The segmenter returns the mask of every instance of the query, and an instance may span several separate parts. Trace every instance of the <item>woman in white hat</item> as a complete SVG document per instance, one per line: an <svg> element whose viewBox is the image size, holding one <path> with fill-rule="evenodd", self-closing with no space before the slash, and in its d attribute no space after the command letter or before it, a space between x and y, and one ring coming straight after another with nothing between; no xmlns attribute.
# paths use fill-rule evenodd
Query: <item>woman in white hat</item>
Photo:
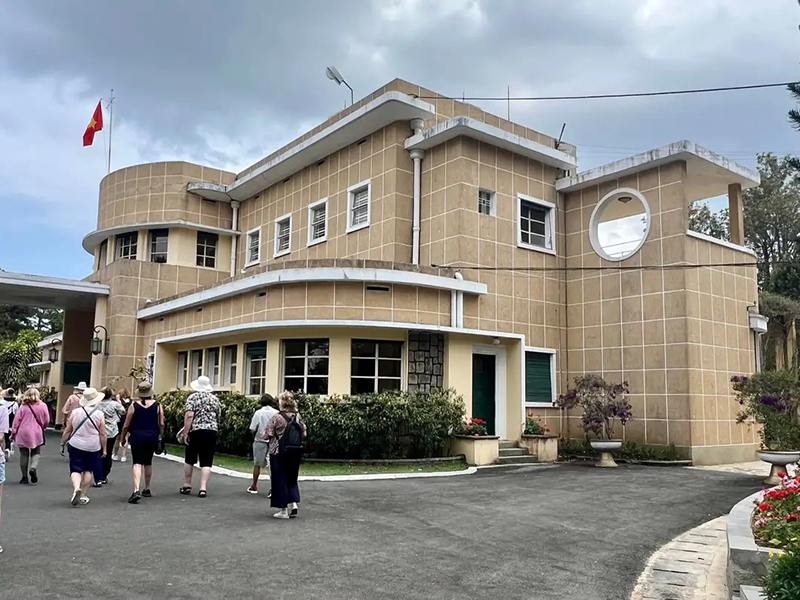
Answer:
<svg viewBox="0 0 800 600"><path fill-rule="evenodd" d="M72 507L89 503L89 499L86 494L93 481L93 475L98 469L98 465L106 453L107 436L105 425L105 415L98 407L103 395L91 386L83 391L79 406L70 413L62 438L62 454L65 444L69 447L69 458L70 476L73 487L71 502Z"/></svg>
<svg viewBox="0 0 800 600"><path fill-rule="evenodd" d="M221 407L220 401L213 393L213 387L208 377L201 376L196 380L191 382L190 386L194 391L187 399L182 438L186 445L184 471L185 485L179 489L181 494L187 495L191 493L192 487L193 466L198 462L201 469L201 476L199 496L204 499L207 495L207 485L209 480L215 452Z"/></svg>

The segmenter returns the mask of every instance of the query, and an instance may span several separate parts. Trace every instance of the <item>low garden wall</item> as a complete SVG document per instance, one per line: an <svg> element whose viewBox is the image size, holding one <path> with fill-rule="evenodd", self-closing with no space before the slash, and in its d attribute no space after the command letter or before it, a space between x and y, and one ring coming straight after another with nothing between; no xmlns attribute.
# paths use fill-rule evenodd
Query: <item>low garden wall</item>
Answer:
<svg viewBox="0 0 800 600"><path fill-rule="evenodd" d="M762 579L769 571L769 555L782 552L777 549L762 547L757 544L752 531L751 522L754 509L754 502L762 496L764 492L757 492L737 503L730 512L727 518L727 535L728 553L727 576L728 589L732 592L738 592L742 585L758 586Z"/></svg>

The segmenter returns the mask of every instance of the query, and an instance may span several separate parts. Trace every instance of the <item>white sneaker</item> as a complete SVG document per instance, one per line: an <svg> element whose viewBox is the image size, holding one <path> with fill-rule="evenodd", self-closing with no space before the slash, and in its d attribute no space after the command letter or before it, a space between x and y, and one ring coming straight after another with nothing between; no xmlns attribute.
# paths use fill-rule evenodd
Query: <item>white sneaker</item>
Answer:
<svg viewBox="0 0 800 600"><path fill-rule="evenodd" d="M119 455L115 454L113 454L111 458L112 458L112 461L119 461L120 459Z"/></svg>
<svg viewBox="0 0 800 600"><path fill-rule="evenodd" d="M287 509L283 509L276 513L272 516L277 519L289 519L289 515L287 511Z"/></svg>
<svg viewBox="0 0 800 600"><path fill-rule="evenodd" d="M120 459L120 462L124 462L123 463L127 461L127 457L126 456L122 456Z"/></svg>
<svg viewBox="0 0 800 600"><path fill-rule="evenodd" d="M84 496L82 497L81 497L79 501L80 505L85 505L89 503L91 498Z"/></svg>

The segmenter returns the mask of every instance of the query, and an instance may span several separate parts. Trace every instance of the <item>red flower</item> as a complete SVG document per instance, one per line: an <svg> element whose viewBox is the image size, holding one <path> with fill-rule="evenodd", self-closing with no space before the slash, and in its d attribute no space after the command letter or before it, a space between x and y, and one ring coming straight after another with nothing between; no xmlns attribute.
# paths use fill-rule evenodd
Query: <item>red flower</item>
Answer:
<svg viewBox="0 0 800 600"><path fill-rule="evenodd" d="M784 478L788 475L787 474L785 471L781 471L777 473L778 477L783 478Z"/></svg>
<svg viewBox="0 0 800 600"><path fill-rule="evenodd" d="M545 432L548 433L550 432L550 429L549 428L545 428Z"/></svg>
<svg viewBox="0 0 800 600"><path fill-rule="evenodd" d="M767 511L771 509L772 508L770 504L766 503L762 503L757 507L762 511Z"/></svg>
<svg viewBox="0 0 800 600"><path fill-rule="evenodd" d="M786 521L789 522L794 522L798 520L798 516L795 514L790 514L786 517Z"/></svg>

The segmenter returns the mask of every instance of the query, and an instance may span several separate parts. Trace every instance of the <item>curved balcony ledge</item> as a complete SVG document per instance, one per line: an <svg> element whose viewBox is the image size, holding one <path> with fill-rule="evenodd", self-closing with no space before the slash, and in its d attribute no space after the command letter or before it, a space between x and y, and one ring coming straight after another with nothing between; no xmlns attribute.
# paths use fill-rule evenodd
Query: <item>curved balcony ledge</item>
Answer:
<svg viewBox="0 0 800 600"><path fill-rule="evenodd" d="M113 236L140 230L179 228L190 229L223 235L234 236L240 236L240 232L228 229L209 226L188 222L184 220L171 220L169 221L147 222L130 224L95 230L84 237L82 243L83 248L90 254L94 254L96 248L103 240Z"/></svg>
<svg viewBox="0 0 800 600"><path fill-rule="evenodd" d="M270 265L269 270L242 278L238 278L185 295L164 300L156 304L152 304L138 311L137 317L144 320L231 297L278 285L311 282L354 282L408 285L448 291L457 291L472 295L483 295L488 293L487 284L455 278L449 269L417 268L405 264L376 261L321 259L323 260L292 261Z"/></svg>

